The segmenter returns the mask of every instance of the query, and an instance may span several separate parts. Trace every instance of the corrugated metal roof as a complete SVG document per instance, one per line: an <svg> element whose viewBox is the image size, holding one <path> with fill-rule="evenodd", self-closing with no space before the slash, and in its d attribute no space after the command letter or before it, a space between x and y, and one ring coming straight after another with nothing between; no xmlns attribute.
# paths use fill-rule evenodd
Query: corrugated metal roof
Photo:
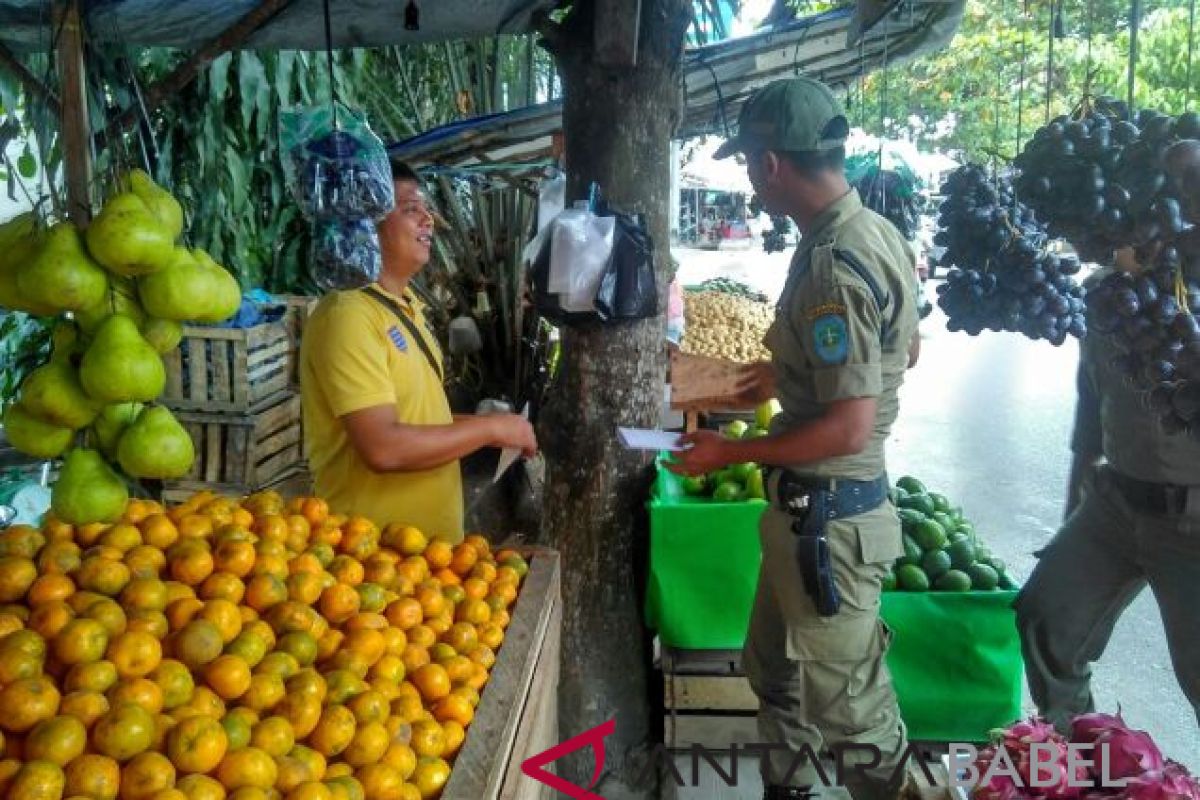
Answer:
<svg viewBox="0 0 1200 800"><path fill-rule="evenodd" d="M864 32L861 8L844 8L801 19L757 34L687 50L684 71L686 107L678 138L726 133L726 123L734 128L740 107L753 91L776 78L802 74L817 78L838 89L885 64L896 66L949 44L958 27L966 0L905 0ZM453 123L393 145L390 149L416 166L436 165L466 167L500 161L519 162L540 160L550 154L554 135L561 131L561 102L555 102Z"/></svg>
<svg viewBox="0 0 1200 800"><path fill-rule="evenodd" d="M534 12L553 7L555 0L417 0L420 16L420 31L409 31L404 29L404 14L407 0L331 0L333 39L336 47L365 47L399 45L438 40L481 37L529 30ZM89 34L95 41L193 49L217 36L261 4L261 0L83 0ZM295 0L252 35L242 47L253 49L324 49L325 43L322 0ZM51 0L0 0L0 42L17 51L46 50L53 35Z"/></svg>

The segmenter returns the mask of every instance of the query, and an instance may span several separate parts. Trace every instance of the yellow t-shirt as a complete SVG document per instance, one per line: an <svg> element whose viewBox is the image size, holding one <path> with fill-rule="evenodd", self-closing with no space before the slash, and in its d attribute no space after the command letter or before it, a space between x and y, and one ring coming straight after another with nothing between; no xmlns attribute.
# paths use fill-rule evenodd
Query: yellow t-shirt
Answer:
<svg viewBox="0 0 1200 800"><path fill-rule="evenodd" d="M306 323L301 350L301 385L305 443L318 495L326 499L335 513L363 515L382 526L392 522L413 525L428 535L444 535L456 541L463 539L463 501L461 471L458 461L431 470L381 473L370 469L354 448L339 418L355 411L379 405L394 405L398 422L416 425L450 424L453 418L442 383L408 330L383 303L358 290L330 293L319 302ZM403 297L395 298L413 321L440 365L442 353L426 324L421 302L408 290Z"/></svg>

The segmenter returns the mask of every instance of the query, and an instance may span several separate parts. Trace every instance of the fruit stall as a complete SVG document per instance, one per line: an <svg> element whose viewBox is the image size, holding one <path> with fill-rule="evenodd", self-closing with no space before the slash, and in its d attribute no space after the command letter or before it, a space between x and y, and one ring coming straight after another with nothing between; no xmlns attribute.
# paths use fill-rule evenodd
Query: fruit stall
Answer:
<svg viewBox="0 0 1200 800"><path fill-rule="evenodd" d="M903 716L914 742L985 741L992 730L1020 717L1023 670L1012 605L1017 586L959 508L912 477L903 477L890 492L901 519L905 552L885 581L880 614L895 634L887 657ZM764 508L761 470L754 464L733 465L701 478L679 478L661 465L650 501L651 533L646 619L658 635L668 715L668 742L681 748L697 742L716 747L752 734L757 702L741 672L740 661L756 590L761 556L758 526ZM725 434L756 435L750 427Z"/></svg>

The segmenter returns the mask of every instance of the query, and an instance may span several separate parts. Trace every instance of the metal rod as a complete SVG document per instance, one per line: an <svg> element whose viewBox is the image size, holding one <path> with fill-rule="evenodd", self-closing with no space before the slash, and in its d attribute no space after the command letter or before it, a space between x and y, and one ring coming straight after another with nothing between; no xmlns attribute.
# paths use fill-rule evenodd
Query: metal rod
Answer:
<svg viewBox="0 0 1200 800"><path fill-rule="evenodd" d="M87 93L83 46L83 27L78 0L71 0L58 9L63 23L57 54L63 96L62 103L62 135L69 217L79 226L87 225L91 218L90 182L93 168L90 141L90 123L87 104Z"/></svg>
<svg viewBox="0 0 1200 800"><path fill-rule="evenodd" d="M1129 16L1130 41L1129 46L1128 75L1128 93L1127 102L1131 117L1133 116L1135 107L1136 67L1138 55L1138 35L1141 17L1141 0L1131 0Z"/></svg>

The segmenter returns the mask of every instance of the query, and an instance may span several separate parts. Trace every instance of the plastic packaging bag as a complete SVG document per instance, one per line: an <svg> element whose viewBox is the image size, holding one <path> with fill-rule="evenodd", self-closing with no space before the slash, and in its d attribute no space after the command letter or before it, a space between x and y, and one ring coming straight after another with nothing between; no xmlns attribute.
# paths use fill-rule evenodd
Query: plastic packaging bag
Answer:
<svg viewBox="0 0 1200 800"><path fill-rule="evenodd" d="M612 252L615 221L614 217L598 217L585 208L573 208L559 214L551 224L549 290L561 296L564 309L571 312L583 313L593 311L595 295Z"/></svg>
<svg viewBox="0 0 1200 800"><path fill-rule="evenodd" d="M628 320L652 317L657 313L658 300L653 257L653 243L640 216L614 212L615 234L612 253L594 296L594 306L605 320Z"/></svg>
<svg viewBox="0 0 1200 800"><path fill-rule="evenodd" d="M364 217L356 217L317 222L313 224L309 258L310 268L315 283L325 291L361 288L377 280L382 266L382 257L377 233L373 221Z"/></svg>
<svg viewBox="0 0 1200 800"><path fill-rule="evenodd" d="M560 171L555 177L543 181L539 187L538 210L538 229L540 233L565 207L566 175Z"/></svg>
<svg viewBox="0 0 1200 800"><path fill-rule="evenodd" d="M281 114L281 144L285 156L283 166L289 187L304 216L311 221L351 217L364 217L379 222L394 208L394 189L386 149L362 116L348 109L339 109L336 129L331 106L293 109Z"/></svg>

